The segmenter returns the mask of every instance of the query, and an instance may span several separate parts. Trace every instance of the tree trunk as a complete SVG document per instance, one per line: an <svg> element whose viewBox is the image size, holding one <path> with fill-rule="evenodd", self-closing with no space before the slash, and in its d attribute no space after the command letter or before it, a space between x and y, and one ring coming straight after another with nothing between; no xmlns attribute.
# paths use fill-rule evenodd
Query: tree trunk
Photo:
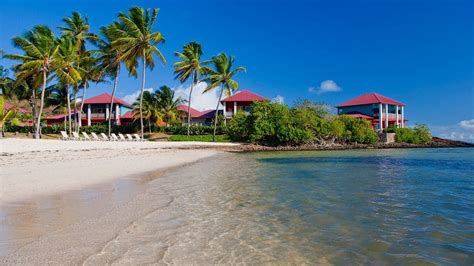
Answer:
<svg viewBox="0 0 474 266"><path fill-rule="evenodd" d="M112 106L114 101L114 98L118 82L118 78L120 70L120 66L118 66L117 69L114 80L114 84L112 92L111 101L111 105L109 106ZM108 131L109 137L111 134L111 115L109 115L108 124Z"/></svg>
<svg viewBox="0 0 474 266"><path fill-rule="evenodd" d="M143 57L143 61L142 78L142 82L140 98L140 114L141 132L141 137L143 140L144 136L144 130L143 117L142 106L143 100L143 96L145 84L145 80L146 64L145 52L144 50L142 55Z"/></svg>
<svg viewBox="0 0 474 266"><path fill-rule="evenodd" d="M148 120L149 132L151 135L152 131L151 126L151 122L152 121Z"/></svg>
<svg viewBox="0 0 474 266"><path fill-rule="evenodd" d="M221 91L218 102L216 108L214 123L213 140L214 143L215 141L215 140L217 124L218 110L221 99L222 96L224 91L224 87L222 85ZM225 110L224 111L225 113Z"/></svg>
<svg viewBox="0 0 474 266"><path fill-rule="evenodd" d="M78 121L77 117L78 119L77 108L77 96L78 90L76 87L74 90L74 131L76 132L78 128Z"/></svg>
<svg viewBox="0 0 474 266"><path fill-rule="evenodd" d="M69 136L73 135L72 134L72 128L71 113L71 109L69 93L69 88L67 88L67 96L66 94L67 100L68 116L69 132Z"/></svg>
<svg viewBox="0 0 474 266"><path fill-rule="evenodd" d="M47 81L47 74L45 70L43 70L43 82L41 96L40 104L40 108L37 121L36 127L36 131L34 137L37 139L41 138L40 137L41 121L42 111L43 113L44 101L45 93Z"/></svg>
<svg viewBox="0 0 474 266"><path fill-rule="evenodd" d="M87 82L84 84L83 93L81 104L80 106L78 120L79 122L77 130L77 134L78 132L79 134L80 128L82 125L82 113L84 105L85 98L88 85L87 87Z"/></svg>
<svg viewBox="0 0 474 266"><path fill-rule="evenodd" d="M188 123L187 128L187 132L188 138L190 135L190 128L191 116L190 112L191 106L191 100L192 92L194 87L195 81L195 71L193 71L192 76L192 82L190 91L188 101L188 109L187 116L188 120L187 123Z"/></svg>

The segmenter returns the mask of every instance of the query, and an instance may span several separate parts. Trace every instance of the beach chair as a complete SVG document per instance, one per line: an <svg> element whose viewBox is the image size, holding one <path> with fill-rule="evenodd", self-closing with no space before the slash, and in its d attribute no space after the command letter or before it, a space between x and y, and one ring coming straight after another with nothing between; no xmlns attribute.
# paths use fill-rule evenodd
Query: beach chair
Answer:
<svg viewBox="0 0 474 266"><path fill-rule="evenodd" d="M82 132L83 138L83 140L91 141L91 139L87 133L86 132Z"/></svg>
<svg viewBox="0 0 474 266"><path fill-rule="evenodd" d="M118 132L119 139L122 141L127 141L127 140L124 136L123 134L119 133Z"/></svg>
<svg viewBox="0 0 474 266"><path fill-rule="evenodd" d="M61 140L69 140L70 139L66 132L64 131L60 131L61 135Z"/></svg>
<svg viewBox="0 0 474 266"><path fill-rule="evenodd" d="M128 140L131 141L135 141L135 140L130 134L126 134Z"/></svg>
<svg viewBox="0 0 474 266"><path fill-rule="evenodd" d="M111 133L111 140L115 141L119 141L120 140L115 133Z"/></svg>
<svg viewBox="0 0 474 266"><path fill-rule="evenodd" d="M132 135L134 136L136 141L144 141L144 139L141 139L139 135L137 134Z"/></svg>
<svg viewBox="0 0 474 266"><path fill-rule="evenodd" d="M92 135L92 139L95 141L99 141L100 140L98 136L97 137L96 133L92 132L91 135Z"/></svg>
<svg viewBox="0 0 474 266"><path fill-rule="evenodd" d="M109 141L109 138L107 137L108 136L103 133L100 133L101 137L101 140L108 141Z"/></svg>
<svg viewBox="0 0 474 266"><path fill-rule="evenodd" d="M73 136L73 139L76 140L81 140L81 139L78 133L76 132L72 132Z"/></svg>

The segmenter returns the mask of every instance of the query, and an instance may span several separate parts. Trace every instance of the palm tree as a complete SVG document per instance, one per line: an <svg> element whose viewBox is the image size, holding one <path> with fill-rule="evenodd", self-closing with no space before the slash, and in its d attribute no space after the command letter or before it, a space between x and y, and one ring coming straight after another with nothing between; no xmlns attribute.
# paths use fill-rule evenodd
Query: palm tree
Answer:
<svg viewBox="0 0 474 266"><path fill-rule="evenodd" d="M245 71L245 67L239 67L232 69L234 61L235 60L233 56L229 56L224 53L220 53L212 58L212 63L215 69L211 69L206 67L204 71L207 75L206 80L209 84L203 93L210 91L219 86L220 86L221 90L219 94L219 98L217 104L215 113L214 124L213 141L215 141L216 130L217 126L218 110L221 99L224 92L229 96L234 91L238 89L239 85L233 78L238 72Z"/></svg>
<svg viewBox="0 0 474 266"><path fill-rule="evenodd" d="M35 138L40 138L41 117L43 112L45 93L49 74L54 70L55 59L57 55L59 47L52 31L46 26L36 26L22 37L14 37L13 42L14 46L22 50L24 54L10 54L5 57L22 62L14 68L17 70L16 75L16 80L21 81L33 76L37 78L42 82L42 86L40 104L40 108L36 124Z"/></svg>
<svg viewBox="0 0 474 266"><path fill-rule="evenodd" d="M140 98L140 110L141 136L143 139L143 114L142 110L143 104L143 95L145 87L146 68L153 69L154 67L154 56L155 54L164 64L166 61L160 50L155 46L158 44L164 42L164 36L159 32L153 32L153 28L158 14L158 9L156 8L151 10L138 7L134 7L129 10L127 14L121 13L118 16L122 28L115 31L116 38L111 45L124 52L119 59L124 61L129 68L136 68L139 59L142 59L142 80Z"/></svg>
<svg viewBox="0 0 474 266"><path fill-rule="evenodd" d="M202 49L200 44L196 42L190 42L183 47L183 52L175 52L175 55L179 57L183 61L179 61L174 64L174 72L176 76L175 78L179 79L181 82L185 82L187 80L191 77L191 88L189 94L188 100L187 123L187 131L188 137L190 134L190 129L191 117L190 113L191 105L191 100L192 92L194 88L195 84L199 83L199 75L202 71L204 65L210 61L205 61L201 62L201 57L203 53Z"/></svg>
<svg viewBox="0 0 474 266"><path fill-rule="evenodd" d="M48 94L49 94L46 100L47 105L54 106L54 107L52 111L55 112L59 111L63 114L65 115L64 126L66 132L67 130L66 117L68 114L68 106L69 102L68 97L70 97L68 89L68 87L58 83L54 85L47 88Z"/></svg>
<svg viewBox="0 0 474 266"><path fill-rule="evenodd" d="M95 43L99 39L97 35L90 32L90 26L87 17L83 17L79 12L73 12L71 16L67 17L62 20L66 25L59 28L64 36L68 36L72 38L76 46L77 53L80 55L86 52L85 42L88 41Z"/></svg>
<svg viewBox="0 0 474 266"><path fill-rule="evenodd" d="M74 101L75 117L77 117L77 108L76 104L78 85L79 87L79 81L81 81L81 71L83 70L78 67L78 61L77 48L71 38L64 35L59 41L59 51L57 55L55 72L56 70L56 75L61 85L65 86L68 88L72 87L74 90ZM72 134L71 113L70 100L70 96L67 97L68 103L69 134ZM68 94L69 96L69 89Z"/></svg>
<svg viewBox="0 0 474 266"><path fill-rule="evenodd" d="M167 86L163 86L153 94L154 97L157 103L163 121L167 124L174 122L177 118L179 114L178 107L179 105L184 103L186 101L179 97L175 98L175 92Z"/></svg>
<svg viewBox="0 0 474 266"><path fill-rule="evenodd" d="M151 134L151 123L152 123L158 126L163 120L163 118L159 105L158 101L154 94L148 91L144 91L143 98L140 103L141 95L133 105L134 107L133 115L135 120L143 119L142 117L148 121L148 127Z"/></svg>
<svg viewBox="0 0 474 266"><path fill-rule="evenodd" d="M102 82L104 81L100 75L101 69L97 64L96 58L92 56L91 52L87 51L79 58L79 66L81 70L81 80L79 84L79 88L83 90L82 98L79 110L77 133L82 125L82 111L84 107L84 102L86 95L87 90L91 81L93 81L96 83Z"/></svg>
<svg viewBox="0 0 474 266"><path fill-rule="evenodd" d="M100 73L100 77L105 75L110 77L114 79L113 87L111 95L111 102L110 106L112 107L118 83L118 79L122 62L121 57L123 54L121 50L114 46L112 44L114 40L123 35L124 30L121 24L115 22L108 26L100 28L101 38L98 42L99 51L97 51L99 67L102 71ZM137 75L136 64L126 65L127 68L130 75L136 77ZM110 115L108 121L108 130L109 136L111 133L111 121L112 115Z"/></svg>

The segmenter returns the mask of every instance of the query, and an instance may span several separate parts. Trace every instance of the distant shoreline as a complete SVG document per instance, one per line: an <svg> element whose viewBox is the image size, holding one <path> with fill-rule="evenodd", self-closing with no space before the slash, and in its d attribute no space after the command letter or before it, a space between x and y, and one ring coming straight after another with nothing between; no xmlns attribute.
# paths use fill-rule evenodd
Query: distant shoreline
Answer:
<svg viewBox="0 0 474 266"><path fill-rule="evenodd" d="M433 139L430 143L424 144L393 143L387 144L380 143L376 144L324 144L326 145L318 144L312 144L289 146L267 146L251 144L244 144L234 147L229 150L231 152L245 152L274 151L314 151L337 150L346 150L369 149L403 149L426 148L473 148L474 144L460 141L439 138L434 136Z"/></svg>

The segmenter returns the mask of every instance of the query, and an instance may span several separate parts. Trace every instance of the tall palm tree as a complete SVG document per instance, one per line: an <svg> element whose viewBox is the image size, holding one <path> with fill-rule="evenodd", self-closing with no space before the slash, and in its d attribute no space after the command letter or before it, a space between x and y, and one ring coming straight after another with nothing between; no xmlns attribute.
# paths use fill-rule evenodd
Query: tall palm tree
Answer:
<svg viewBox="0 0 474 266"><path fill-rule="evenodd" d="M6 55L6 57L15 60L22 62L14 68L18 71L15 74L18 81L24 80L33 76L40 80L42 84L40 103L40 107L36 123L35 138L40 138L41 118L43 110L46 87L49 75L54 69L55 59L58 53L59 47L52 31L46 26L36 26L30 31L23 36L13 38L13 42L14 46L22 50L24 54L14 54Z"/></svg>
<svg viewBox="0 0 474 266"><path fill-rule="evenodd" d="M158 126L163 120L163 116L160 109L157 97L154 96L154 94L148 91L144 91L143 98L140 102L141 95L133 105L134 107L133 114L134 120L138 120L143 118L147 120L150 133L151 133L151 123L152 123Z"/></svg>
<svg viewBox="0 0 474 266"><path fill-rule="evenodd" d="M195 84L199 83L199 74L202 74L203 66L210 61L201 61L201 57L203 53L202 48L200 44L196 42L190 42L184 46L182 52L175 52L175 55L179 57L183 61L179 61L174 64L174 72L176 76L175 78L180 80L182 82L186 82L191 76L191 86L188 99L187 124L187 131L188 137L190 134L190 129L191 117L190 113L191 105L191 100L192 94Z"/></svg>
<svg viewBox="0 0 474 266"><path fill-rule="evenodd" d="M154 67L154 54L164 63L167 63L161 52L156 45L160 43L164 42L164 36L159 32L154 32L153 29L158 13L158 9L156 8L151 10L138 7L132 7L127 14L121 13L117 16L123 28L116 31L117 38L112 42L112 45L123 52L119 59L125 61L125 64L131 68L137 68L138 60L142 59L142 80L140 98L140 112L141 134L142 139L144 134L143 129L143 114L142 110L144 89L145 89L146 68L153 69Z"/></svg>
<svg viewBox="0 0 474 266"><path fill-rule="evenodd" d="M124 60L120 58L124 53L117 47L112 45L113 41L119 37L124 35L124 30L121 24L117 22L113 23L100 29L101 37L97 44L99 48L96 52L98 57L97 60L98 60L99 68L103 70L100 73L100 77L106 76L110 77L114 79L112 91L111 96L111 101L110 106L112 107L118 83L118 79L121 67L121 62ZM129 75L136 77L137 73L136 64L126 65ZM112 115L110 115L108 119L108 130L109 136L111 133L111 121Z"/></svg>
<svg viewBox="0 0 474 266"><path fill-rule="evenodd" d="M97 64L97 58L93 57L90 51L86 51L79 59L79 66L81 70L81 80L79 84L79 88L82 89L83 93L78 115L78 122L77 131L78 133L82 124L82 111L84 107L84 102L86 95L87 90L91 81L93 81L96 83L103 82L104 80L100 74L102 70Z"/></svg>
<svg viewBox="0 0 474 266"><path fill-rule="evenodd" d="M76 105L77 93L77 89L82 77L81 73L82 69L79 68L78 63L78 59L77 48L71 38L64 35L59 41L59 51L57 55L55 72L58 79L60 83L68 88L72 87L74 91L74 99L75 117L77 117L77 109ZM69 134L72 134L71 114L70 97L67 97L68 103ZM70 94L68 89L68 95Z"/></svg>
<svg viewBox="0 0 474 266"><path fill-rule="evenodd" d="M67 129L66 118L68 114L68 108L69 100L66 98L70 97L68 89L68 87L62 84L59 83L54 85L47 88L48 94L49 94L46 100L47 105L54 106L54 107L52 111L55 112L59 111L60 112L64 115L65 119L64 120L64 127L66 132L68 131Z"/></svg>
<svg viewBox="0 0 474 266"><path fill-rule="evenodd" d="M174 122L177 118L179 114L178 107L179 105L184 103L186 101L179 97L175 97L175 92L167 86L163 86L158 90L153 95L156 100L158 107L162 117L162 120L167 124Z"/></svg>
<svg viewBox="0 0 474 266"><path fill-rule="evenodd" d="M204 70L207 75L206 80L209 84L203 93L209 92L219 86L220 86L221 91L220 91L215 113L214 124L213 141L215 141L216 130L217 126L218 110L221 99L224 92L229 96L233 91L237 90L239 86L238 82L233 79L234 75L242 71L246 71L244 67L238 67L233 70L234 56L229 56L224 53L220 53L212 58L212 62L214 69L206 68Z"/></svg>
<svg viewBox="0 0 474 266"><path fill-rule="evenodd" d="M67 25L59 27L63 35L71 37L74 41L78 54L80 55L86 52L85 42L88 41L95 43L99 39L97 35L90 32L90 26L87 17L83 17L79 12L73 12L70 17L67 17L61 20Z"/></svg>

